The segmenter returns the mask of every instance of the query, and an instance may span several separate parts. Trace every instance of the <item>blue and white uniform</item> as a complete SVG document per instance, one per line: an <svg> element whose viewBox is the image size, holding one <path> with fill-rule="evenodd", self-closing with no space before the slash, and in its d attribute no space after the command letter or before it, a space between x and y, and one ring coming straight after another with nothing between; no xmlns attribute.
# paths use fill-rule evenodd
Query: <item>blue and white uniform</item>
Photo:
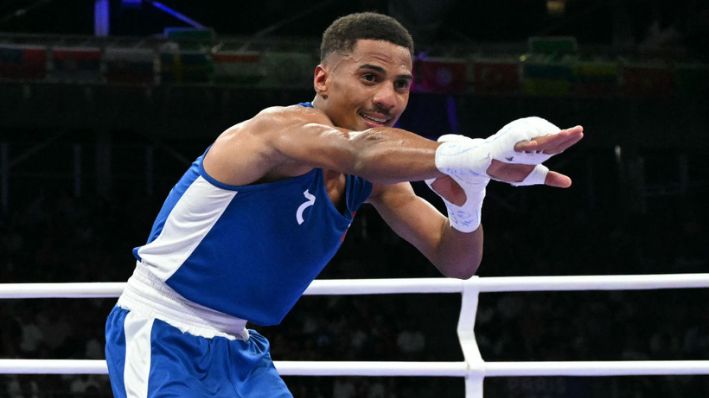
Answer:
<svg viewBox="0 0 709 398"><path fill-rule="evenodd" d="M307 287L336 253L357 210L371 193L371 183L359 177L347 176L344 211L338 211L327 195L322 169L314 169L303 175L269 183L241 186L226 185L208 175L202 165L204 154L195 161L169 194L154 223L147 243L133 250L138 266L109 318L106 327L106 352L114 395L120 397L194 396L199 397L287 397L291 395L273 367L268 348L268 341L254 331L245 329L246 321L261 325L279 324Z"/></svg>

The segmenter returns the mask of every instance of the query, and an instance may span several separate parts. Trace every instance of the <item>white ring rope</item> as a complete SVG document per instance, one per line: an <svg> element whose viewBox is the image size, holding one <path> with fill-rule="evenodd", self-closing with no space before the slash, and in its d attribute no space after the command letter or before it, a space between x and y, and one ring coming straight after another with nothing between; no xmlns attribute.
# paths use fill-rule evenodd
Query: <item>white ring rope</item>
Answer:
<svg viewBox="0 0 709 398"><path fill-rule="evenodd" d="M306 291L305 295L355 295L423 293L462 293L463 298L460 317L457 329L465 360L461 362L428 362L274 361L276 367L283 376L397 376L466 377L466 398L481 398L483 377L562 376L678 375L709 375L709 360L675 361L568 361L546 362L485 362L480 356L474 336L474 314L477 308L477 297L480 292L612 290L632 290L702 288L709 288L709 274L665 274L658 275L549 276L545 277L474 277L466 281L443 278L330 280L315 280ZM125 283L36 283L32 284L0 284L0 299L53 298L107 298L120 296ZM0 359L0 374L107 374L106 361L94 360Z"/></svg>
<svg viewBox="0 0 709 398"><path fill-rule="evenodd" d="M690 375L709 375L709 361L697 360L689 361L674 360L670 361L539 361L517 362L485 362L483 368L470 370L486 377L566 376L595 376ZM416 362L337 361L274 361L276 367L282 376L383 376L450 377L466 377L469 373L466 362ZM107 368L104 360L0 359L0 374L107 374Z"/></svg>
<svg viewBox="0 0 709 398"><path fill-rule="evenodd" d="M572 276L508 277L474 277L466 281L444 278L376 279L349 280L345 279L321 280L314 280L306 291L305 295L350 295L395 294L452 293L462 293L466 284L473 284L479 292L563 291L592 290L641 290L662 289L709 288L709 273L695 274L620 275ZM112 282L90 282L88 283L30 283L0 284L0 299L57 298L104 298L119 297L126 283Z"/></svg>

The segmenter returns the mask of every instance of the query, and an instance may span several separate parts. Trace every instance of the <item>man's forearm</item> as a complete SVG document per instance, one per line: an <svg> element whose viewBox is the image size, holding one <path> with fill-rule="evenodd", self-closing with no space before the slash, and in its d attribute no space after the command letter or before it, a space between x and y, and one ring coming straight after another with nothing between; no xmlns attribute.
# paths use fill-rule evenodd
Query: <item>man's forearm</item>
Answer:
<svg viewBox="0 0 709 398"><path fill-rule="evenodd" d="M441 172L436 168L435 161L436 150L440 144L404 130L393 128L375 128L359 132L350 132L351 136L350 141L355 148L356 154L351 173L379 183L392 183L406 181L415 181L443 176Z"/></svg>
<svg viewBox="0 0 709 398"><path fill-rule="evenodd" d="M474 231L469 233L460 232L453 228L446 222L442 236L432 261L442 274L448 277L467 279L473 276L477 270L481 262L483 253L483 230L482 225Z"/></svg>

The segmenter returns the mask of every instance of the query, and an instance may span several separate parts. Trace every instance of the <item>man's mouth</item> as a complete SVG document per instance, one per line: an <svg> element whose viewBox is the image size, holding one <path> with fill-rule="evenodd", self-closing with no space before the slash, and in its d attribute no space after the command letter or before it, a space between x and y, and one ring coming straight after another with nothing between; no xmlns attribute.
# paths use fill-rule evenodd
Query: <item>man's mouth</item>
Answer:
<svg viewBox="0 0 709 398"><path fill-rule="evenodd" d="M391 119L391 117L389 117L382 115L377 115L377 116L370 114L362 112L358 114L365 120L377 125L386 125Z"/></svg>

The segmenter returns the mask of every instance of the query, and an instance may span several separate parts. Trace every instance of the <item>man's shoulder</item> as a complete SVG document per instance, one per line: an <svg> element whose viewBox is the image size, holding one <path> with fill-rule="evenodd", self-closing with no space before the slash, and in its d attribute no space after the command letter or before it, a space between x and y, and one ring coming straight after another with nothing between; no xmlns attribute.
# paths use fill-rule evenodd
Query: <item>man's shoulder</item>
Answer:
<svg viewBox="0 0 709 398"><path fill-rule="evenodd" d="M298 105L291 105L289 106L275 106L266 108L259 112L251 121L257 122L285 124L310 123L332 124L329 118L321 111L315 108Z"/></svg>
<svg viewBox="0 0 709 398"><path fill-rule="evenodd" d="M303 174L313 168L304 161L295 161L283 153L290 153L283 149L297 145L303 147L301 131L307 130L307 125L316 123L327 124L328 120L321 111L299 105L279 106L265 108L253 117L231 127L217 138L204 160L205 170L217 180L230 185L244 185L256 182L271 181Z"/></svg>

